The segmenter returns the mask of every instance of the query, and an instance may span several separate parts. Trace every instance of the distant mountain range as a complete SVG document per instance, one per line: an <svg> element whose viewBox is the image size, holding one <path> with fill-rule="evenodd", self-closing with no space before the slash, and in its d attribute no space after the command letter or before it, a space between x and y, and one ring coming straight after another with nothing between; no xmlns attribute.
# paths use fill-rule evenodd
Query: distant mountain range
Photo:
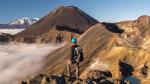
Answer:
<svg viewBox="0 0 150 84"><path fill-rule="evenodd" d="M40 19L36 18L22 17L24 18L20 18L16 20L12 21L7 24L0 24L0 29L19 29L26 28L39 20Z"/></svg>

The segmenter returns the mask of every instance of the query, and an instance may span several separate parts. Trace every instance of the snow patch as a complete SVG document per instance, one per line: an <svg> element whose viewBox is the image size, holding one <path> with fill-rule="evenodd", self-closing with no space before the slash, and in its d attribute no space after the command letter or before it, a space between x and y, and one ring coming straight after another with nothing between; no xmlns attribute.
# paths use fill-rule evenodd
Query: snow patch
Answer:
<svg viewBox="0 0 150 84"><path fill-rule="evenodd" d="M97 70L104 71L108 70L110 65L104 62L99 60L95 60L94 63L92 63L89 67L90 70Z"/></svg>

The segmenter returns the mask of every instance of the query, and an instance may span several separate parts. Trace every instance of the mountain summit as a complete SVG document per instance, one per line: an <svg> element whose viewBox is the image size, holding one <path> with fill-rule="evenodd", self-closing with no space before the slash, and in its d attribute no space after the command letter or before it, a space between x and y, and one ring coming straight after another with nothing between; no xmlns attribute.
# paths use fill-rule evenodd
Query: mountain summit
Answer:
<svg viewBox="0 0 150 84"><path fill-rule="evenodd" d="M72 6L62 6L58 8L57 8L51 12L46 16L39 20L39 22L35 23L25 30L21 32L16 35L16 41L27 42L38 42L62 42L70 40L72 36L78 36L83 33L93 25L99 22L84 12L79 9L79 8Z"/></svg>

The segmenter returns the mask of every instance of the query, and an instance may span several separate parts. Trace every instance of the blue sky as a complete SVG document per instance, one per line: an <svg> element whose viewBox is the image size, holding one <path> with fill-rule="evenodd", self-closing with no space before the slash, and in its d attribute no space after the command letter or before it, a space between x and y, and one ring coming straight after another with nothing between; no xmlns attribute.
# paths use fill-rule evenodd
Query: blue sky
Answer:
<svg viewBox="0 0 150 84"><path fill-rule="evenodd" d="M138 17L142 15L150 15L150 0L0 0L0 23L7 23L18 18L25 17L32 17L30 18L36 17L40 18L46 15L51 11L57 7L61 6L62 5L71 5L76 6L87 13L91 16L100 21L113 22L124 20L136 19Z"/></svg>

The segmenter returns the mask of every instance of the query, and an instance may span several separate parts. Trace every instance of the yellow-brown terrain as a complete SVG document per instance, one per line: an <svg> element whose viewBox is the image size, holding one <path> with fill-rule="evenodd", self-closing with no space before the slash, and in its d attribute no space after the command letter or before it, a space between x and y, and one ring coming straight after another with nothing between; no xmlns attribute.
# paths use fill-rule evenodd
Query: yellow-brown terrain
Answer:
<svg viewBox="0 0 150 84"><path fill-rule="evenodd" d="M148 16L142 16L137 19L138 20L128 21L124 21L116 23L99 23L89 28L82 34L78 36L78 44L83 48L84 56L84 60L80 65L80 79L84 80L85 79L86 79L91 70L108 71L109 71L113 74L111 79L117 80L115 79L120 79L119 62L119 60L123 60L126 63L130 65L134 68L133 75L134 76L141 80L141 84L149 84L150 82L150 75L148 74L145 78L141 72L141 71L144 66L148 67L148 69L147 73L149 73L150 72L149 68L150 66L150 52L149 54L150 46L150 39L149 41L150 35L150 17ZM67 75L66 67L67 61L68 63L70 53L69 50L71 46L71 43L68 43L68 44L61 48L48 55L45 60L45 67L41 73L35 77L32 78L30 84L43 84L45 83L41 83L42 79L51 75L55 75L58 76L61 74ZM43 24L44 26L44 22L40 21L37 23L32 26L34 27L38 29L43 26L38 27L40 26L36 25L37 24ZM45 34L46 38L45 36L46 40L47 38L52 39L53 37L53 33L51 36ZM74 72L76 68L72 67L72 72ZM49 82L50 84L54 84L54 82ZM27 31L33 28L32 27L27 30L24 30ZM48 21L48 18L44 20ZM80 81L79 84L83 84ZM52 33L54 32L50 31L48 31ZM77 22L73 22L74 24ZM21 33L24 33L25 35L24 31ZM69 82L65 83L69 84ZM49 20L51 19L50 17ZM54 36L55 38L55 33Z"/></svg>

